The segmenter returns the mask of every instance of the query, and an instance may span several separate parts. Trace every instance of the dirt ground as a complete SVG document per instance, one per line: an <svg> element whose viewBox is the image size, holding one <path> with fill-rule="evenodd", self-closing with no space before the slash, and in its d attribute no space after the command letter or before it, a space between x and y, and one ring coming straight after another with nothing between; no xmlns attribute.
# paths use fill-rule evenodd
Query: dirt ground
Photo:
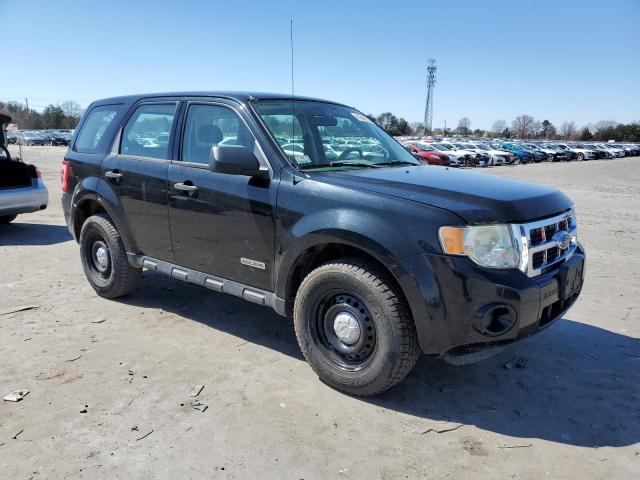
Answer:
<svg viewBox="0 0 640 480"><path fill-rule="evenodd" d="M320 382L301 357L290 321L262 307L148 272L136 294L115 302L99 298L85 281L76 244L66 229L60 204L59 173L64 147L27 147L23 157L40 167L51 192L48 210L18 217L14 224L0 228L0 312L16 306L38 306L25 311L0 314L0 395L25 387L30 393L21 403L0 402L0 479L228 478L233 479L425 478L452 479L640 479L640 253L640 158L490 168L484 171L559 187L576 202L580 238L588 252L587 278L581 298L560 323L489 360L472 366L454 367L436 359L422 358L406 381L377 398L354 398L332 390ZM518 356L526 359L526 368L509 370L503 366ZM205 387L197 397L190 396L198 384Z"/></svg>

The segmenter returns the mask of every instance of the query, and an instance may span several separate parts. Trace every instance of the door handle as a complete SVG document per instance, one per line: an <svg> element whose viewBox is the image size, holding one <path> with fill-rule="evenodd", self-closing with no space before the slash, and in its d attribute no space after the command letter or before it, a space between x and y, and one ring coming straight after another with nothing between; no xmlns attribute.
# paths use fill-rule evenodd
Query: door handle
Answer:
<svg viewBox="0 0 640 480"><path fill-rule="evenodd" d="M122 179L123 175L116 170L112 170L114 171L109 171L105 172L104 176L110 179L117 180L118 180Z"/></svg>
<svg viewBox="0 0 640 480"><path fill-rule="evenodd" d="M194 185L190 185L185 183L175 183L174 186L175 189L189 194L192 194L198 191L198 187Z"/></svg>

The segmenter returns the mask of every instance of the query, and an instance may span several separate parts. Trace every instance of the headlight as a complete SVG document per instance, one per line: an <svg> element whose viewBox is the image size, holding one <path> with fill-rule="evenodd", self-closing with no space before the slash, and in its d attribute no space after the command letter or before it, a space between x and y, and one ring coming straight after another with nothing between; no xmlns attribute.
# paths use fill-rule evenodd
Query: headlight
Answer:
<svg viewBox="0 0 640 480"><path fill-rule="evenodd" d="M487 226L449 227L440 227L439 232L440 240L444 253L455 255L463 255L467 256L478 265L489 268L503 269L518 268L520 264L521 253L518 247L518 242L513 236L511 227L507 225L491 225Z"/></svg>

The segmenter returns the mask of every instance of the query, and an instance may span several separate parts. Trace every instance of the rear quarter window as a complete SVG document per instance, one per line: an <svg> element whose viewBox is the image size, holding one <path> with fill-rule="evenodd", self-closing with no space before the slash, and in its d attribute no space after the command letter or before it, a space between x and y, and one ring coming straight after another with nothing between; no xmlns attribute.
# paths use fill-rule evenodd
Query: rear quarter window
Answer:
<svg viewBox="0 0 640 480"><path fill-rule="evenodd" d="M83 153L95 153L105 133L116 117L122 110L122 105L106 105L95 107L90 111L77 134L74 146L75 151Z"/></svg>

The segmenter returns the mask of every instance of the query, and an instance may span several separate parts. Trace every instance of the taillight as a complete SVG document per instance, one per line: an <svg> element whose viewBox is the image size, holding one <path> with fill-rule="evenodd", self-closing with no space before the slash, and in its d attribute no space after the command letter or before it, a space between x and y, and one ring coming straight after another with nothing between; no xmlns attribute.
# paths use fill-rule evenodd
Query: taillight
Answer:
<svg viewBox="0 0 640 480"><path fill-rule="evenodd" d="M40 170L34 165L29 165L28 168L29 169L30 177L34 179L41 178L42 178L42 174Z"/></svg>
<svg viewBox="0 0 640 480"><path fill-rule="evenodd" d="M69 185L68 183L69 169L69 161L65 158L62 163L61 174L61 188L63 193L68 193L68 189Z"/></svg>

